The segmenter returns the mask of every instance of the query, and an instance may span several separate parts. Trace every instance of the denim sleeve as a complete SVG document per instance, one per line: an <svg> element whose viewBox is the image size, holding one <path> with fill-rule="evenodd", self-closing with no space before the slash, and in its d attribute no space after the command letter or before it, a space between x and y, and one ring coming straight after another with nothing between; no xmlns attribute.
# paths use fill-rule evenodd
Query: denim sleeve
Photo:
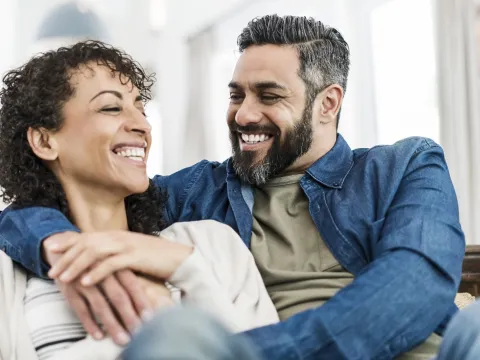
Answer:
<svg viewBox="0 0 480 360"><path fill-rule="evenodd" d="M218 164L204 160L190 167L181 170L169 176L165 176L157 175L152 179L155 186L167 192L168 198L166 206L165 205L164 215L167 225L171 225L176 222L182 221L181 215L186 196L190 191L200 175L207 167L212 168Z"/></svg>
<svg viewBox="0 0 480 360"><path fill-rule="evenodd" d="M47 274L49 267L43 260L41 254L41 244L43 240L54 234L69 231L80 231L59 211L51 208L41 207L32 207L19 209L9 206L0 215L0 248L14 261L22 265L39 276L44 278L48 278Z"/></svg>
<svg viewBox="0 0 480 360"><path fill-rule="evenodd" d="M337 359L391 359L421 343L436 329L451 309L461 276L461 268L465 247L465 239L459 223L458 204L441 148L435 145L429 144L414 155L410 162L379 230L381 239L374 245L374 260L359 273L351 284L340 291L329 301L319 308L302 312L278 324L252 330L244 333L258 348L266 359L300 359L304 360Z"/></svg>
<svg viewBox="0 0 480 360"><path fill-rule="evenodd" d="M49 267L43 260L41 256L41 244L43 240L54 234L69 231L81 232L61 212L53 208L39 207L17 208L10 206L0 214L0 249L15 261L41 277L46 278ZM211 163L204 161L189 168L184 169L170 176L162 176L158 175L152 178L154 185L168 192L168 201L165 208L165 219L168 225L178 221L181 211L181 205L190 188L204 167Z"/></svg>

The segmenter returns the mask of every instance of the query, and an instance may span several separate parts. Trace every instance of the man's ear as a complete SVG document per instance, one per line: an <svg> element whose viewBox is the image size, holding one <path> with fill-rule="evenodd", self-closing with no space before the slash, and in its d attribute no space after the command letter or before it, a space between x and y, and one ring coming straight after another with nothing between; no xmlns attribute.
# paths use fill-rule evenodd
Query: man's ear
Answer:
<svg viewBox="0 0 480 360"><path fill-rule="evenodd" d="M35 155L41 159L47 161L52 161L58 158L58 147L57 142L52 132L50 132L44 128L36 129L29 127L27 134L27 138L30 146Z"/></svg>
<svg viewBox="0 0 480 360"><path fill-rule="evenodd" d="M343 98L343 89L337 84L332 84L325 89L319 96L321 96L320 113L321 123L330 123L336 121L339 112L342 104Z"/></svg>

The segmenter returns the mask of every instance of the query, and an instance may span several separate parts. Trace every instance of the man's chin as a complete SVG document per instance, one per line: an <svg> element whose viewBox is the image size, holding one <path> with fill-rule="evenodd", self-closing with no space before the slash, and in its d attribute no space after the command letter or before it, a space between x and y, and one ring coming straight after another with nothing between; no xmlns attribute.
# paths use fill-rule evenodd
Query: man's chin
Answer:
<svg viewBox="0 0 480 360"><path fill-rule="evenodd" d="M249 152L247 153L243 153L235 159L234 159L239 166L243 169L245 170L252 169L262 166L265 160L265 155L253 152Z"/></svg>

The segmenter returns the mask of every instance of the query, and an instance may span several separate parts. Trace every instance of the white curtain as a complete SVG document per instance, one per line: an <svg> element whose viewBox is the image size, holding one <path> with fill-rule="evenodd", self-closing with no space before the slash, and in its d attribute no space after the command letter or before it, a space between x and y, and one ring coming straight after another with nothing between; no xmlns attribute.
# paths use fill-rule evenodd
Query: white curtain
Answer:
<svg viewBox="0 0 480 360"><path fill-rule="evenodd" d="M479 40L476 36L477 20L477 10L473 0L436 0L438 47L439 81L440 87L439 100L441 119L441 142L444 148L459 201L462 226L465 232L468 244L480 244L480 114L479 110L480 98L479 63L478 50Z"/></svg>
<svg viewBox="0 0 480 360"><path fill-rule="evenodd" d="M214 141L212 137L213 131L211 130L212 122L209 115L211 108L211 80L212 82L211 70L213 51L213 36L212 31L208 29L197 34L189 39L188 44L188 75L187 79L188 89L188 105L183 143L184 143L182 163L188 165L199 161L203 159L208 159L211 152L210 148L215 146Z"/></svg>

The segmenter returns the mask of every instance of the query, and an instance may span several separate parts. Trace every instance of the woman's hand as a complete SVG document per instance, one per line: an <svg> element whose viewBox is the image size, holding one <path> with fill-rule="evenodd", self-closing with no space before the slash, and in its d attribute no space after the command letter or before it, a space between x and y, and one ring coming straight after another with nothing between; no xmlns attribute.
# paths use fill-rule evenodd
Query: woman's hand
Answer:
<svg viewBox="0 0 480 360"><path fill-rule="evenodd" d="M45 240L44 245L47 251L63 254L47 274L51 277L67 283L82 275L82 284L88 286L96 284L115 271L127 268L160 279L168 279L178 267L193 251L192 247L185 245L171 242L160 237L124 231L108 231L110 232L82 233L60 242Z"/></svg>

